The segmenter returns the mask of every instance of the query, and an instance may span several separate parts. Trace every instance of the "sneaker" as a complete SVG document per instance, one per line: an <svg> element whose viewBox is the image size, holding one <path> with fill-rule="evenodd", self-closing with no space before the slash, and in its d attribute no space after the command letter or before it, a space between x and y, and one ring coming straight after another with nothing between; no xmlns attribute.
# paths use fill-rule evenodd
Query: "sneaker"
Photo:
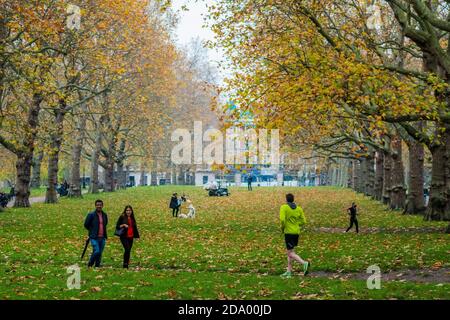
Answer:
<svg viewBox="0 0 450 320"><path fill-rule="evenodd" d="M285 273L280 276L280 277L285 278L291 278L292 276L292 272L286 271Z"/></svg>
<svg viewBox="0 0 450 320"><path fill-rule="evenodd" d="M303 266L304 274L305 277L309 272L310 262L305 262Z"/></svg>

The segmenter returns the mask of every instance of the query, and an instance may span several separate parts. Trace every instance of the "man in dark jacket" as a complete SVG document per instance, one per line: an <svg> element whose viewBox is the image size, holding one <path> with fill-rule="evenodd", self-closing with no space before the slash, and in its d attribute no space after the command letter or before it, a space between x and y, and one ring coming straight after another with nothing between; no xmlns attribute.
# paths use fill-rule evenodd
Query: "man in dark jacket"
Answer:
<svg viewBox="0 0 450 320"><path fill-rule="evenodd" d="M251 174L249 174L247 179L248 185L248 190L251 191L252 191L252 187L253 177Z"/></svg>
<svg viewBox="0 0 450 320"><path fill-rule="evenodd" d="M95 203L96 210L88 214L85 220L84 226L89 232L89 236L91 244L93 248L93 252L88 263L88 267L92 267L95 263L95 267L100 267L102 254L104 249L107 237L107 229L108 219L107 215L103 210L103 201L98 199Z"/></svg>

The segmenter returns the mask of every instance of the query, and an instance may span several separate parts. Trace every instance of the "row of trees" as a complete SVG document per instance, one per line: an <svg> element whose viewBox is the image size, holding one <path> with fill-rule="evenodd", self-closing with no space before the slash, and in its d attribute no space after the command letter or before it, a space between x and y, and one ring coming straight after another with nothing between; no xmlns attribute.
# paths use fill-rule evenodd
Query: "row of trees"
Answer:
<svg viewBox="0 0 450 320"><path fill-rule="evenodd" d="M177 17L159 1L136 0L110 1L75 0L70 2L49 0L37 1L0 0L0 142L2 155L16 162L15 207L29 207L30 186L40 186L42 162L46 161L47 177L46 203L57 202L56 186L62 165L70 168L70 196L81 197L81 168L86 161L90 163L91 193L99 192L99 166L104 170L104 191L109 192L126 185L125 165L138 163L143 171L154 166L170 138L170 129L178 121L190 118L190 113L209 106L206 102L213 92L200 75L212 71L192 62L193 57L176 47L173 33ZM194 94L191 101L185 101Z"/></svg>
<svg viewBox="0 0 450 320"><path fill-rule="evenodd" d="M217 36L216 45L225 49L233 75L227 82L226 88L242 106L251 110L262 127L277 127L283 131L284 143L292 152L308 146L318 155L333 160L352 159L351 175L360 177L360 182L353 182L354 186L395 208L405 209L409 213L424 213L427 220L450 220L450 97L449 93L450 71L450 9L448 1L426 0L380 0L362 1L346 0L338 1L242 0L230 2L219 1L211 8L210 23ZM426 212L423 200L424 177L423 172L424 154L431 154L431 182L430 199ZM408 151L408 187L404 186L405 170L401 155Z"/></svg>

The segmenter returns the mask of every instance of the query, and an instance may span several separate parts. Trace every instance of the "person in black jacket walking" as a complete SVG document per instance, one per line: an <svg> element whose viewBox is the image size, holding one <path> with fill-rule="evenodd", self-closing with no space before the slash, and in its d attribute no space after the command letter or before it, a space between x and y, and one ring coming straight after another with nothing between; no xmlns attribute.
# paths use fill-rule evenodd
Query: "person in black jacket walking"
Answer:
<svg viewBox="0 0 450 320"><path fill-rule="evenodd" d="M107 229L108 219L107 215L103 210L103 200L96 200L95 204L96 210L88 214L86 218L84 223L84 227L89 231L89 237L91 244L93 248L93 252L88 263L88 267L92 267L95 263L95 267L101 267L101 262L102 254L106 243L107 235Z"/></svg>
<svg viewBox="0 0 450 320"><path fill-rule="evenodd" d="M248 186L248 190L251 191L252 191L252 187L253 177L250 173L247 178Z"/></svg>
<svg viewBox="0 0 450 320"><path fill-rule="evenodd" d="M348 214L350 215L350 225L346 231L346 233L352 228L355 223L356 229L356 233L359 233L358 223L357 216L357 205L353 202L351 207L347 209Z"/></svg>
<svg viewBox="0 0 450 320"><path fill-rule="evenodd" d="M178 197L177 193L174 193L170 201L169 208L172 209L172 213L173 217L178 217L179 210L181 205L181 201Z"/></svg>
<svg viewBox="0 0 450 320"><path fill-rule="evenodd" d="M125 208L122 214L118 219L116 226L116 230L123 230L120 236L120 239L125 251L123 259L123 268L127 268L129 267L131 251L133 244L133 240L140 238L140 237L133 209L129 204Z"/></svg>

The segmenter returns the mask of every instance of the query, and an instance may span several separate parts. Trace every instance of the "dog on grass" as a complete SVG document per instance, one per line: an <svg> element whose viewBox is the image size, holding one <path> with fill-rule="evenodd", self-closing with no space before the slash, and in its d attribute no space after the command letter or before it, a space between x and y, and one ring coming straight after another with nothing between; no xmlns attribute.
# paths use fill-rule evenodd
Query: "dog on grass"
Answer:
<svg viewBox="0 0 450 320"><path fill-rule="evenodd" d="M196 215L196 211L194 206L193 205L191 200L187 200L186 203L187 201L189 211L188 214L180 214L179 217L183 219L194 219Z"/></svg>

